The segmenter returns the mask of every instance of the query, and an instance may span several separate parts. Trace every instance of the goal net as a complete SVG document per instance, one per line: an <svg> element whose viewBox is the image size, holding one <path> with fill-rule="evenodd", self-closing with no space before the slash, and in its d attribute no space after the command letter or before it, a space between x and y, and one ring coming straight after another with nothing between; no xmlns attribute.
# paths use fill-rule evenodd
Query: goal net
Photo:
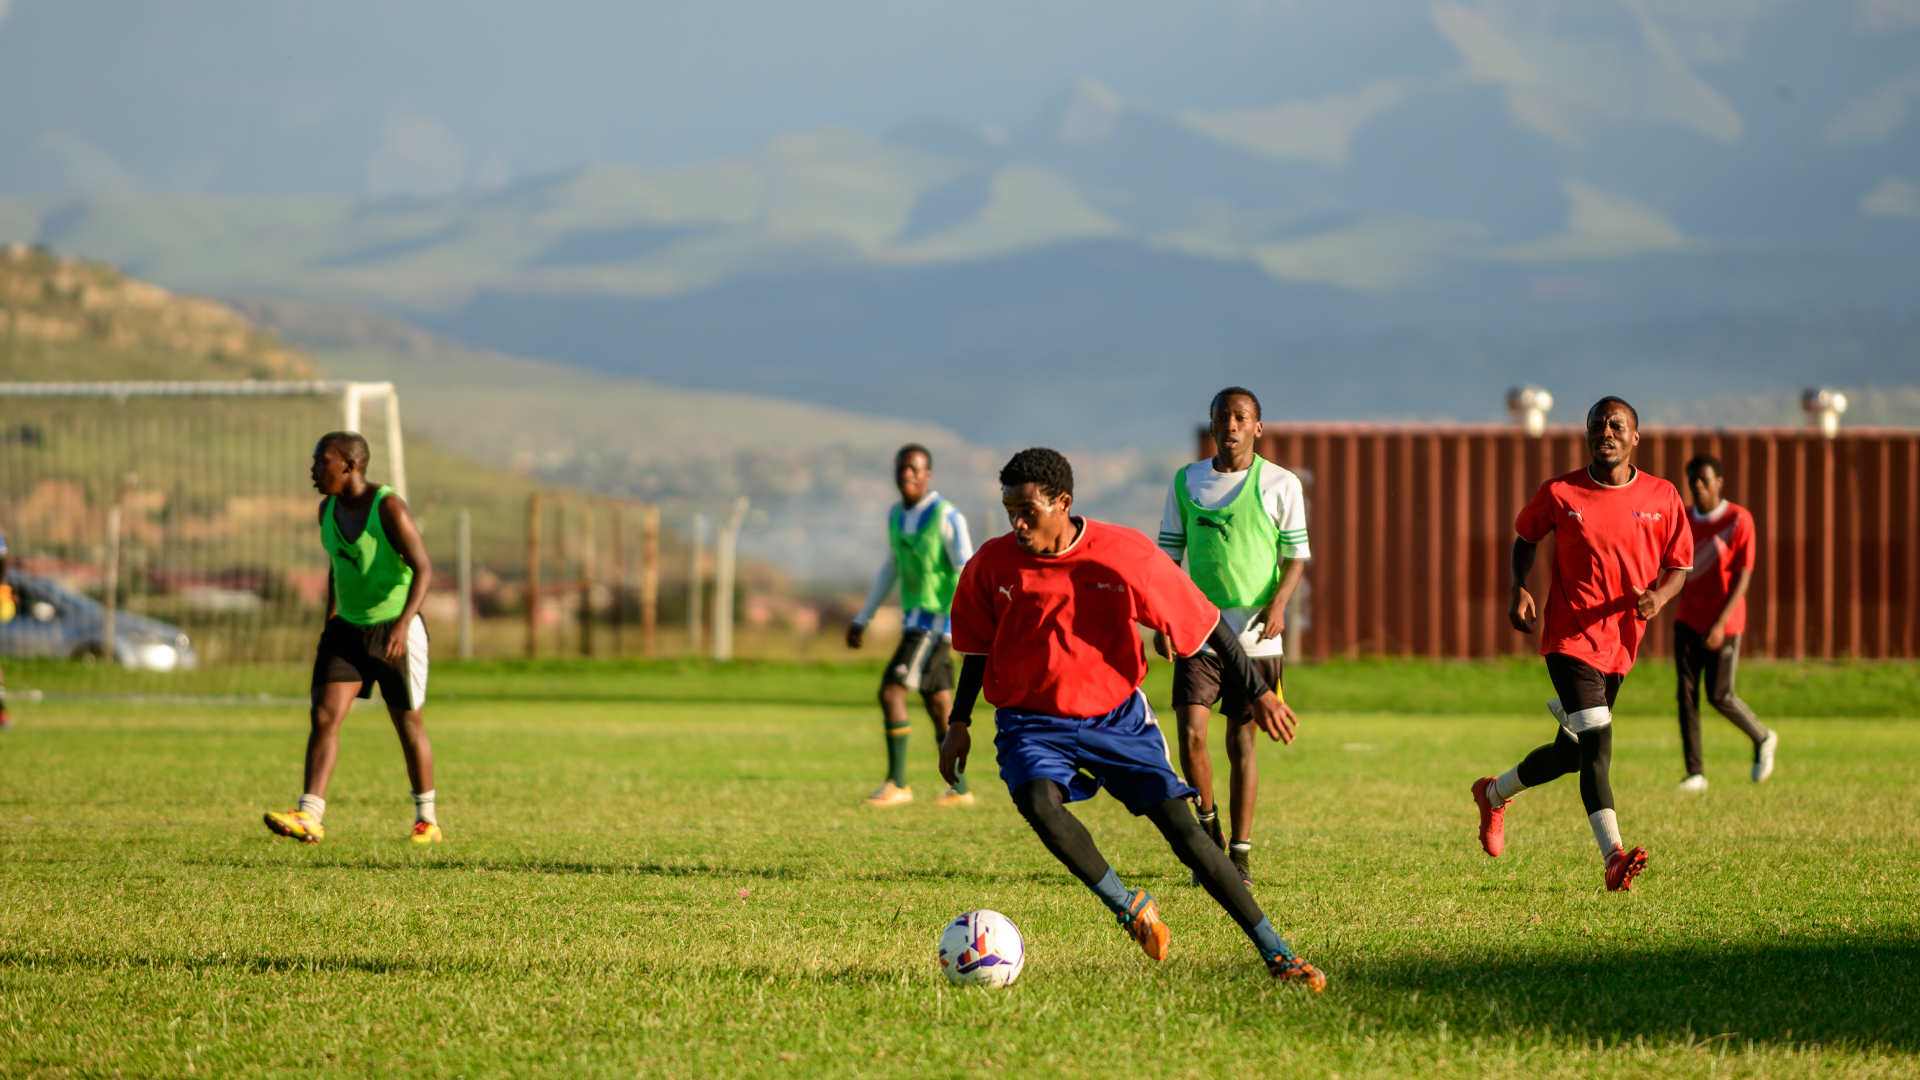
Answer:
<svg viewBox="0 0 1920 1080"><path fill-rule="evenodd" d="M406 490L397 396L391 384L334 382L0 383L0 519L16 603L13 619L0 623L0 658L11 693L37 688L49 693L302 693L324 607L328 564L319 543L309 466L316 438L331 430L363 430L373 451L369 478Z"/></svg>

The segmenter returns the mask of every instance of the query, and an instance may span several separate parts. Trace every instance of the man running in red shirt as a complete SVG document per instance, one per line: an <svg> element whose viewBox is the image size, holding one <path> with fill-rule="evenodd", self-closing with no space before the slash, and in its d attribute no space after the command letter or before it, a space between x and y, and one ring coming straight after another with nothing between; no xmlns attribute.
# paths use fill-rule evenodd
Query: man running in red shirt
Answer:
<svg viewBox="0 0 1920 1080"><path fill-rule="evenodd" d="M1590 466L1546 482L1518 516L1512 553L1511 624L1525 634L1541 630L1541 648L1557 697L1547 705L1560 727L1554 742L1536 749L1506 774L1474 781L1471 792L1480 812L1480 840L1489 856L1504 850L1504 805L1523 790L1577 771L1583 804L1605 864L1604 879L1608 890L1627 890L1647 861L1644 847L1625 848L1620 836L1609 777L1612 707L1650 620L1682 587L1693 561L1692 538L1680 494L1669 481L1641 473L1631 462L1639 440L1637 413L1626 401L1609 395L1594 405L1586 418ZM1551 534L1557 542L1543 628L1526 584L1538 544Z"/></svg>
<svg viewBox="0 0 1920 1080"><path fill-rule="evenodd" d="M1294 722L1238 644L1237 635L1188 577L1139 531L1072 516L1073 478L1068 460L1049 448L1018 452L999 475L1012 532L984 543L962 571L952 608L952 648L965 656L940 757L940 772L952 784L965 769L971 746L971 711L982 690L997 707L995 745L1000 773L1016 805L1046 847L1100 898L1151 959L1165 960L1172 937L1149 892L1127 889L1066 803L1091 798L1103 785L1134 814L1152 820L1179 858L1252 940L1274 977L1324 990L1325 974L1295 955L1261 911L1227 855L1207 838L1187 800L1197 793L1171 769L1165 740L1139 686L1148 669L1136 622L1165 634L1177 655L1190 656L1209 644L1253 704L1253 721L1272 738L1292 742Z"/></svg>
<svg viewBox="0 0 1920 1080"><path fill-rule="evenodd" d="M1735 693L1734 684L1746 612L1745 599L1755 559L1755 529L1750 512L1722 498L1723 470L1718 457L1701 453L1688 462L1685 469L1693 504L1687 512L1694 546L1694 566L1676 606L1674 631L1681 737L1687 774L1677 787L1688 792L1706 791L1700 735L1699 692L1703 674L1709 702L1748 736L1754 747L1751 779L1757 784L1771 775L1778 738Z"/></svg>

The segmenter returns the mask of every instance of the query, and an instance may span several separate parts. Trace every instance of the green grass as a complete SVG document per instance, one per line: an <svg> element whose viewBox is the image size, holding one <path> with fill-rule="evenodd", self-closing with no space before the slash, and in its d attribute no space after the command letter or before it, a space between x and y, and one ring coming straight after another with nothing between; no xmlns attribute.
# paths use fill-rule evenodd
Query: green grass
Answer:
<svg viewBox="0 0 1920 1080"><path fill-rule="evenodd" d="M410 806L397 750L377 709L353 714L331 796L328 842L314 849L268 837L257 816L296 794L304 722L297 708L136 706L81 700L20 707L0 753L0 1075L1161 1076L1911 1075L1920 1072L1920 911L1912 773L1920 723L1766 715L1784 735L1780 774L1762 788L1745 783L1743 747L1729 724L1708 726L1709 794L1685 799L1669 789L1680 767L1668 710L1622 709L1614 780L1628 837L1653 849L1653 863L1633 894L1607 894L1571 780L1529 793L1515 806L1506 857L1488 861L1475 847L1465 781L1508 764L1552 732L1539 709L1440 716L1313 710L1312 694L1335 698L1339 665L1300 670L1290 682L1305 725L1295 746L1265 748L1256 894L1297 948L1332 974L1323 997L1271 985L1244 939L1173 861L1150 828L1104 797L1077 807L1126 881L1155 891L1176 934L1172 959L1152 966L1032 838L978 757L982 806L945 813L925 802L883 814L856 805L881 767L870 667L446 665L430 715L448 845L424 851L403 842ZM1028 969L1010 991L956 992L937 974L932 942L946 918L980 905L1010 914L1030 942ZM932 751L923 733L915 741L915 789L932 794ZM1418 669L1348 672L1417 693Z"/></svg>

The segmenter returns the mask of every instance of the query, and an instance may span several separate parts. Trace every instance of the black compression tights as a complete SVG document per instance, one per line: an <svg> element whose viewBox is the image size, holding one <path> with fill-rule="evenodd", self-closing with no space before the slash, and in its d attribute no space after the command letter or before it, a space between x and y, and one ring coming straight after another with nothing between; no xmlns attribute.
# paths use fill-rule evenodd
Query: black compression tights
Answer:
<svg viewBox="0 0 1920 1080"><path fill-rule="evenodd" d="M1614 809L1614 799L1610 784L1611 725L1584 732L1577 740L1563 729L1559 730L1554 743L1537 748L1520 763L1517 773L1520 781L1530 787L1541 785L1569 773L1579 772L1582 804L1589 815L1602 809Z"/></svg>
<svg viewBox="0 0 1920 1080"><path fill-rule="evenodd" d="M1203 886L1243 929L1251 929L1265 918L1227 855L1211 842L1185 801L1174 798L1150 808L1144 815L1160 830L1181 862L1199 877ZM1064 807L1064 790L1054 781L1039 778L1024 785L1012 793L1015 804L1050 852L1090 888L1103 879L1110 868L1082 823Z"/></svg>

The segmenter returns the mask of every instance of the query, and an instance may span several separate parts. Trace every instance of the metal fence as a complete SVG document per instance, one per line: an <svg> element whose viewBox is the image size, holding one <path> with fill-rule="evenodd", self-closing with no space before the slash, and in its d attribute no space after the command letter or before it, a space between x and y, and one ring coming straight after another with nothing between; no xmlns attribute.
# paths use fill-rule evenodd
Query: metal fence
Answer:
<svg viewBox="0 0 1920 1080"><path fill-rule="evenodd" d="M1543 481L1585 465L1584 432L1574 427L1553 427L1537 438L1510 427L1454 425L1270 424L1258 452L1300 475L1306 492L1313 557L1308 566L1296 655L1315 659L1341 655L1476 657L1532 653L1538 642L1507 625L1508 561L1516 514ZM1830 439L1808 429L1644 428L1635 463L1685 490L1684 463L1695 453L1714 453L1726 464L1726 497L1752 511L1759 550L1749 597L1746 656L1908 658L1920 651L1920 430L1855 428ZM1665 655L1671 648L1671 614L1657 618L1643 655ZM1552 544L1544 544L1532 579L1543 599ZM1214 453L1212 438L1201 432L1201 454Z"/></svg>

